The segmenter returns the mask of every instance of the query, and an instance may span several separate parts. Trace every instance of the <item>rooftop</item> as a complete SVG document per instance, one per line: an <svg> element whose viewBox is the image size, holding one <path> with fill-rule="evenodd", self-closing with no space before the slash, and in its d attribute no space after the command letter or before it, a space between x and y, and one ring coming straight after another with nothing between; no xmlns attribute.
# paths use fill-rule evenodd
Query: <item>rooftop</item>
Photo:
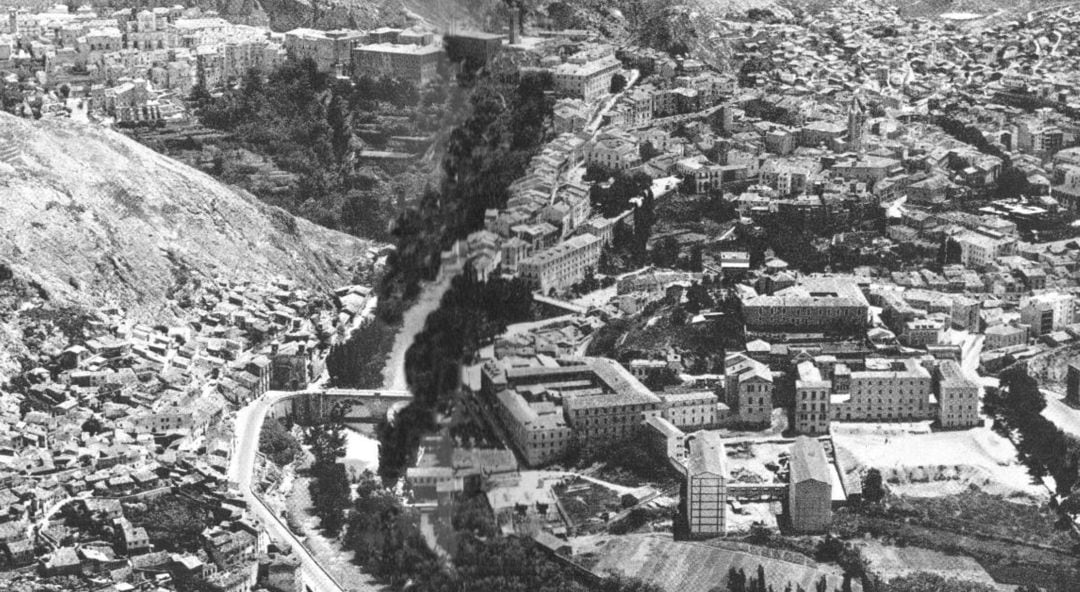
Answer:
<svg viewBox="0 0 1080 592"><path fill-rule="evenodd" d="M727 474L726 461L726 451L721 437L716 432L705 431L695 434L689 441L689 454L687 466L688 475L711 474L726 478Z"/></svg>

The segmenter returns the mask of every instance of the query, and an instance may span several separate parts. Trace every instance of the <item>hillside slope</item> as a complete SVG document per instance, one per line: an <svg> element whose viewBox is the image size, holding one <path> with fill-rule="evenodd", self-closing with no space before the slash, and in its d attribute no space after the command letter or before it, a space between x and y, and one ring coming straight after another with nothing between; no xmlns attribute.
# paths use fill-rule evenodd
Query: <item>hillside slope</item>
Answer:
<svg viewBox="0 0 1080 592"><path fill-rule="evenodd" d="M159 154L115 132L64 120L32 122L0 113L0 273L0 280L13 279L30 284L52 304L79 306L120 305L139 320L164 320L177 311L173 301L198 281L218 276L231 279L253 279L281 275L315 287L329 287L351 281L355 271L371 265L370 243L323 228L264 205L251 196L221 184L206 175Z"/></svg>

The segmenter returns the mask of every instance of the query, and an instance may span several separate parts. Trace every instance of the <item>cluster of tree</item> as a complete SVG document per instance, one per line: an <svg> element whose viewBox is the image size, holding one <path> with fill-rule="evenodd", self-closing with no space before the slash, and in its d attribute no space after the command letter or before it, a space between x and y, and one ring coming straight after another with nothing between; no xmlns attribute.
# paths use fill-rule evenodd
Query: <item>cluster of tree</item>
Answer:
<svg viewBox="0 0 1080 592"><path fill-rule="evenodd" d="M320 519L320 526L330 534L337 535L345 523L345 513L349 506L351 489L344 465L337 460L345 455L345 428L341 421L341 414L336 409L327 422L309 427L305 433L305 443L309 446L314 459L311 469L312 479L309 486L314 512Z"/></svg>
<svg viewBox="0 0 1080 592"><path fill-rule="evenodd" d="M379 123L384 107L402 110L410 107L413 123L422 122L420 94L413 84L402 80L361 78L354 84L334 80L309 60L290 60L268 74L256 69L249 71L237 85L212 97L201 84L192 93L196 115L205 126L228 132L228 139L222 141L211 172L224 181L244 185L266 202L329 227L371 238L387 239L391 214L392 188L355 172L353 163L358 125L366 123ZM247 168L243 150L269 159L277 167L298 176L298 182L284 193L247 182L245 175ZM368 136L370 142L386 141L386 135ZM416 135L412 129L402 129L400 135Z"/></svg>
<svg viewBox="0 0 1080 592"><path fill-rule="evenodd" d="M367 571L397 587L419 574L438 573L440 568L436 557L423 540L419 530L419 518L415 511L405 507L393 493L383 488L371 472L364 472L357 485L357 496L344 538L345 547L354 552L354 560L363 565Z"/></svg>
<svg viewBox="0 0 1080 592"><path fill-rule="evenodd" d="M455 504L452 520L452 526L455 532L462 533L468 533L480 537L492 537L499 534L499 529L493 513L483 492L461 498Z"/></svg>
<svg viewBox="0 0 1080 592"><path fill-rule="evenodd" d="M751 258L751 266L754 267L763 263L765 251L771 248L777 256L785 261L793 268L807 273L824 271L829 262L828 249L819 248L821 232L827 232L825 228L817 228L808 224L797 224L785 216L775 215L761 219L761 232L749 234L745 238Z"/></svg>
<svg viewBox="0 0 1080 592"><path fill-rule="evenodd" d="M383 382L382 370L386 362L385 353L391 349L396 332L395 327L386 322L383 318L377 318L368 324L358 329L345 341L332 346L326 358L326 365L330 378L330 384L336 387L359 388L378 388Z"/></svg>
<svg viewBox="0 0 1080 592"><path fill-rule="evenodd" d="M187 551L195 551L203 547L200 536L203 530L214 523L213 517L210 511L200 503L190 498L173 494L150 500L126 505L124 512L133 525L144 527L152 544L159 549L176 552Z"/></svg>
<svg viewBox="0 0 1080 592"><path fill-rule="evenodd" d="M418 334L406 353L405 371L414 400L400 413L393 424L385 422L379 425L380 445L380 475L387 479L397 479L413 461L421 436L434 428L434 413L452 411L459 390L461 366L471 360L478 348L506 330L507 325L532 319L532 292L526 283L518 279L493 278L486 282L476 281L466 276L458 276L442 298L439 308L427 317L424 330Z"/></svg>
<svg viewBox="0 0 1080 592"><path fill-rule="evenodd" d="M530 540L517 537L495 537L495 525L482 495L467 499L456 506L453 522L460 535L457 551L452 558L454 570L445 570L420 534L418 516L415 511L402 505L396 496L384 489L374 475L365 473L357 486L357 498L344 539L347 547L354 552L356 560L374 575L398 589L408 582L412 589L422 592L446 592L465 589L475 592L502 592L508 590L587 592L660 592L656 586L618 577L603 578L599 583L581 581L568 569L552 560Z"/></svg>
<svg viewBox="0 0 1080 592"><path fill-rule="evenodd" d="M747 575L743 569L730 568L728 575L726 588L716 588L714 592L763 592L780 592L767 583L764 567L759 564L756 574ZM812 590L807 590L798 585L787 584L783 592L840 592L829 589L828 582L826 576L822 576L817 582ZM843 591L850 592L849 582L845 581Z"/></svg>
<svg viewBox="0 0 1080 592"><path fill-rule="evenodd" d="M577 447L572 448L565 460L566 466L577 467L590 467L598 464L602 465L603 477L612 481L632 484L644 481L669 484L674 482L675 474L664 458L653 453L649 448L634 440L628 440L592 450L587 452Z"/></svg>
<svg viewBox="0 0 1080 592"><path fill-rule="evenodd" d="M263 422L259 438L259 452L265 455L275 464L279 466L284 466L294 461L303 451L300 444L282 421L270 418Z"/></svg>
<svg viewBox="0 0 1080 592"><path fill-rule="evenodd" d="M1051 475L1056 483L1058 494L1068 497L1077 481L1080 458L1080 439L1063 431L1040 413L1046 406L1045 398L1039 388L1038 381L1031 376L1022 364L1015 364L1000 373L1000 389L988 389L984 401L985 412L995 418L995 429L1008 434L1014 434L1019 455L1035 478Z"/></svg>
<svg viewBox="0 0 1080 592"><path fill-rule="evenodd" d="M585 270L585 277L580 281L568 288L567 291L570 295L584 295L610 286L616 283L616 279L608 275L601 278L596 276L595 269L590 267Z"/></svg>
<svg viewBox="0 0 1080 592"><path fill-rule="evenodd" d="M680 269L695 272L701 272L703 268L703 246L695 245L685 252L680 246L676 238L668 235L655 242L651 250L650 257L652 264L657 267L663 268Z"/></svg>
<svg viewBox="0 0 1080 592"><path fill-rule="evenodd" d="M870 468L863 477L862 485L863 499L872 503L877 503L884 499L886 493L881 472L876 468Z"/></svg>
<svg viewBox="0 0 1080 592"><path fill-rule="evenodd" d="M380 288L380 313L389 318L401 310L401 303L411 301L419 292L420 281L434 277L440 262L440 254L457 240L482 226L485 210L505 207L509 185L523 174L529 161L547 139L553 101L545 92L554 86L550 73L523 73L512 79L483 77L476 80L470 96L470 116L450 133L443 163L443 181L439 189L427 188L417 206L406 211L396 221L393 232L397 248L388 259L387 271Z"/></svg>

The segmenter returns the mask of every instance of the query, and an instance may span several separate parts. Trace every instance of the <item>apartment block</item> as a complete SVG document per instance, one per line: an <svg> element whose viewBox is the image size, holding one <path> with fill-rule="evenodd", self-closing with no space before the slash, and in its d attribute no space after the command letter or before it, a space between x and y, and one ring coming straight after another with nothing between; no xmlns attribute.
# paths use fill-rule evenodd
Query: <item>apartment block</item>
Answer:
<svg viewBox="0 0 1080 592"><path fill-rule="evenodd" d="M609 91L612 77L620 69L621 65L614 55L609 55L578 63L570 62L558 65L553 70L554 81L557 90L568 95L588 101L592 101L606 95Z"/></svg>
<svg viewBox="0 0 1080 592"><path fill-rule="evenodd" d="M680 429L702 429L715 425L722 419L718 415L718 408L719 400L716 394L712 392L705 391L701 392L677 393L660 395L662 402L662 417Z"/></svg>
<svg viewBox="0 0 1080 592"><path fill-rule="evenodd" d="M1020 308L1021 322L1029 327L1031 335L1037 337L1058 330L1073 322L1074 316L1075 298L1072 294L1056 293L1047 293L1033 296L1022 302Z"/></svg>
<svg viewBox="0 0 1080 592"><path fill-rule="evenodd" d="M795 402L794 406L795 428L798 433L815 435L827 433L829 429L830 411L830 401L832 394L832 382L824 378L819 368L812 362L808 360L797 364L797 378L795 384Z"/></svg>
<svg viewBox="0 0 1080 592"><path fill-rule="evenodd" d="M938 417L940 425L945 428L970 427L979 425L983 422L979 412L980 403L979 394L981 389L979 384L965 376L959 364L952 360L944 360L938 365L935 374L938 402Z"/></svg>
<svg viewBox="0 0 1080 592"><path fill-rule="evenodd" d="M773 405L773 396L774 386L771 372L768 366L741 353L733 353L725 357L725 401L732 410L731 420L735 422L763 426L770 425Z"/></svg>
<svg viewBox="0 0 1080 592"><path fill-rule="evenodd" d="M967 267L980 268L994 262L998 257L1015 254L1017 243L1016 237L985 229L966 230L952 236L951 239L959 245L961 253L961 263Z"/></svg>
<svg viewBox="0 0 1080 592"><path fill-rule="evenodd" d="M930 373L914 359L899 360L877 359L866 359L864 369L851 370L844 364L837 364L835 374L844 375L850 370L850 389L845 393L834 385L834 393L830 401L833 420L858 421L909 421L933 418L933 412L931 407L932 381Z"/></svg>
<svg viewBox="0 0 1080 592"><path fill-rule="evenodd" d="M778 291L771 295L761 295L745 299L743 306L747 329L753 331L783 331L788 330L828 332L843 328L861 328L865 326L868 318L869 304L859 288L854 283L830 278L805 278L800 284Z"/></svg>
<svg viewBox="0 0 1080 592"><path fill-rule="evenodd" d="M520 277L529 283L532 287L545 293L552 289L561 290L585 279L587 270L597 268L603 243L602 239L587 233L575 236L552 247L539 252L519 262L518 269Z"/></svg>
<svg viewBox="0 0 1080 592"><path fill-rule="evenodd" d="M352 51L353 76L367 76L375 78L386 77L398 78L422 85L438 76L439 68L445 54L442 48L434 45L408 45L384 43L357 46Z"/></svg>
<svg viewBox="0 0 1080 592"><path fill-rule="evenodd" d="M528 465L537 466L556 460L574 446L588 450L638 436L647 418L662 416L662 401L615 361L602 358L509 358L487 363L481 372L482 391L495 405L499 418L516 448Z"/></svg>
<svg viewBox="0 0 1080 592"><path fill-rule="evenodd" d="M305 28L297 28L285 33L285 47L288 53L296 59L312 59L320 71L331 71L337 66L344 66L347 72L352 56L352 49L355 44L365 39L365 32L353 30L320 30Z"/></svg>

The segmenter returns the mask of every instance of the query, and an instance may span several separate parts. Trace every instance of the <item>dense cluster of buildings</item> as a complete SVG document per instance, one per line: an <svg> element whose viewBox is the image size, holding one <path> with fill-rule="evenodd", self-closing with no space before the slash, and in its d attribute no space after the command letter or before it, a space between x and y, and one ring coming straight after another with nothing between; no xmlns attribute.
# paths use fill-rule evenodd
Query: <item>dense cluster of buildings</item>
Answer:
<svg viewBox="0 0 1080 592"><path fill-rule="evenodd" d="M367 286L346 286L331 294L304 289L289 280L277 279L262 283L209 280L187 297L185 321L167 325L134 324L119 308L101 309L84 323L81 338L11 383L16 392L0 393L0 448L0 497L11 510L0 519L0 562L9 567L37 566L40 577L95 574L118 586L152 586L169 591L198 580L216 591L249 590L267 578L297 583L299 563L295 558L269 557L266 533L246 517L243 503L230 493L227 475L233 440L228 418L234 409L272 389L301 390L321 375L327 346L373 319L376 298ZM162 534L149 535L144 515L146 504L167 495L173 504L178 491L214 516L202 534L199 552L175 553L154 546Z"/></svg>
<svg viewBox="0 0 1080 592"><path fill-rule="evenodd" d="M300 28L279 34L266 27L231 23L213 12L179 6L138 9L127 8L102 14L87 6L73 9L61 4L54 6L29 6L7 11L0 27L0 70L14 74L37 90L25 93L27 102L17 110L22 114L85 117L131 124L171 121L186 117L184 101L199 84L211 91L236 81L252 69L269 72L288 59L312 59L320 70L343 77L395 78L422 86L446 74L448 66L443 37L424 29L324 30ZM464 43L480 36L493 42L493 48L482 45L485 60L496 54L504 42L504 36L461 32L453 36ZM465 57L478 53L466 43Z"/></svg>
<svg viewBox="0 0 1080 592"><path fill-rule="evenodd" d="M43 114L64 114L74 111L123 123L154 122L181 117L184 112L183 101L200 82L210 89L242 76L251 68L271 70L287 58L281 35L272 34L269 29L231 23L212 13L179 7L134 10L129 8L102 15L85 6L73 11L63 4L48 8L11 10L0 38L0 69L34 76L43 91L29 98L25 109L31 109L30 99L43 103L36 108Z"/></svg>

